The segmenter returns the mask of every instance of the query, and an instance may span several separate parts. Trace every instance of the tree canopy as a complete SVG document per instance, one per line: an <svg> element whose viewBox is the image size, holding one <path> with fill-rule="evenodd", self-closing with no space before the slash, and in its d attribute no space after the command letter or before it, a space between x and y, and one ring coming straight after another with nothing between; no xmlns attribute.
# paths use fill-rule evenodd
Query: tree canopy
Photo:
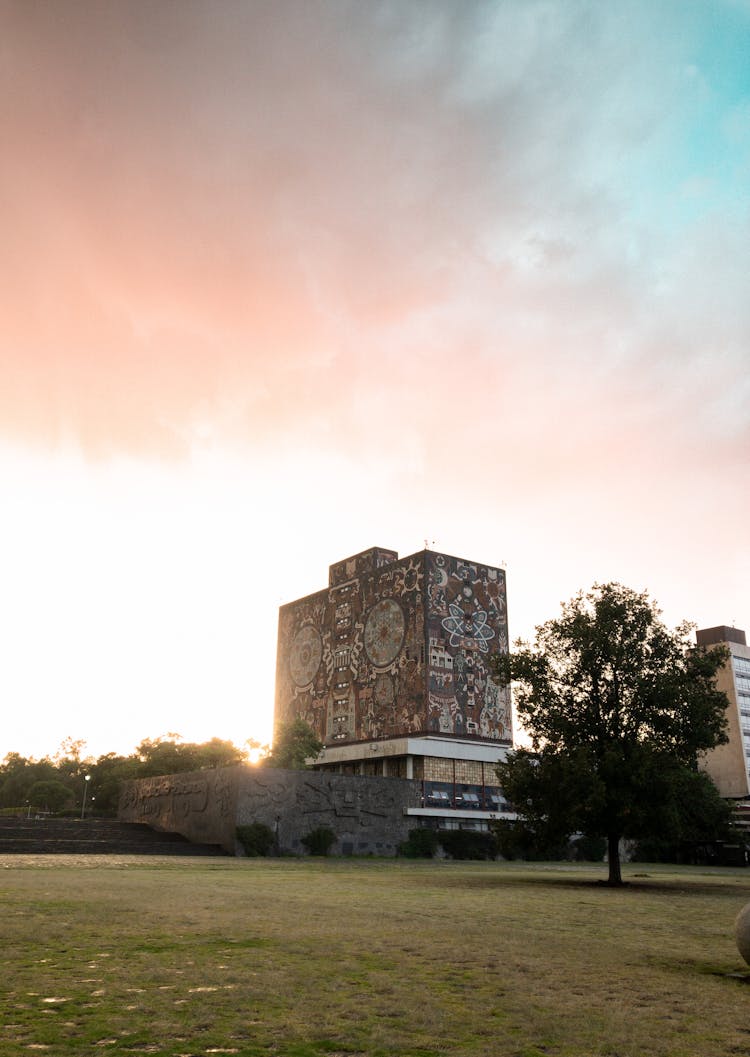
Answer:
<svg viewBox="0 0 750 1057"><path fill-rule="evenodd" d="M622 837L695 833L697 825L716 828L726 824L730 812L707 777L697 770L698 755L725 741L727 697L715 687L714 676L726 660L725 648L698 649L690 643L688 623L669 631L649 596L615 583L599 584L563 605L560 617L537 627L534 645L519 641L513 653L495 659L499 677L513 681L517 713L531 740L531 748L516 751L497 769L502 786L523 820L547 842L577 832L607 838L610 884L621 884L619 844Z"/></svg>
<svg viewBox="0 0 750 1057"><path fill-rule="evenodd" d="M267 766L288 769L304 769L307 765L307 761L317 759L323 748L323 744L309 725L299 718L288 723L280 724L276 731L271 751L261 762Z"/></svg>

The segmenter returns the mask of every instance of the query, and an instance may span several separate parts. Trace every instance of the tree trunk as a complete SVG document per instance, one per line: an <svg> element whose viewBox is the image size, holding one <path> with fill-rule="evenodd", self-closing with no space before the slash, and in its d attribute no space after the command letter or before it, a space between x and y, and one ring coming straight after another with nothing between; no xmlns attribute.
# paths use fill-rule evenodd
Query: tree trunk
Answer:
<svg viewBox="0 0 750 1057"><path fill-rule="evenodd" d="M609 872L607 884L614 886L618 886L623 884L621 872L621 867L619 849L620 838L619 834L610 833L608 836L608 864Z"/></svg>

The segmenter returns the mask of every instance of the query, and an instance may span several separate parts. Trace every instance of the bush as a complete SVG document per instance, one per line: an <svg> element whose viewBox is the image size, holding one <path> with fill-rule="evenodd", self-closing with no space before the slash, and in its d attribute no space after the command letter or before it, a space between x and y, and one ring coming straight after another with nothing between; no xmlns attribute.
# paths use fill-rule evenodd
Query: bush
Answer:
<svg viewBox="0 0 750 1057"><path fill-rule="evenodd" d="M335 833L328 827L322 826L313 830L305 836L301 838L301 842L305 847L310 855L317 856L326 856L337 838Z"/></svg>
<svg viewBox="0 0 750 1057"><path fill-rule="evenodd" d="M437 838L444 851L453 859L464 859L479 860L494 859L497 854L497 842L493 834L488 832L465 830L442 830L437 832Z"/></svg>
<svg viewBox="0 0 750 1057"><path fill-rule="evenodd" d="M274 848L275 842L275 835L269 826L260 822L255 822L249 825L236 826L236 837L248 857L268 856Z"/></svg>
<svg viewBox="0 0 750 1057"><path fill-rule="evenodd" d="M568 841L548 840L536 833L522 821L502 819L492 822L492 830L495 836L499 853L505 860L546 861L560 861L570 858Z"/></svg>
<svg viewBox="0 0 750 1057"><path fill-rule="evenodd" d="M433 858L438 846L438 837L435 830L424 827L411 829L407 840L398 846L398 854L410 858Z"/></svg>

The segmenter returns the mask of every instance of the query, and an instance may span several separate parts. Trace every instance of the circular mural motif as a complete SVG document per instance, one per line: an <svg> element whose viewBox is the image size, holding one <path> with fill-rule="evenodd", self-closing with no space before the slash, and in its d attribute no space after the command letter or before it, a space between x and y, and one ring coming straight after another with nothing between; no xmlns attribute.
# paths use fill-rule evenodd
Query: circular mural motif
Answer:
<svg viewBox="0 0 750 1057"><path fill-rule="evenodd" d="M295 684L300 687L305 687L311 683L319 667L322 656L323 649L321 637L317 629L309 625L300 629L296 634L291 646L289 663L290 673Z"/></svg>
<svg viewBox="0 0 750 1057"><path fill-rule="evenodd" d="M380 673L376 679L373 688L373 699L379 711L386 710L393 705L395 694L392 677L386 673Z"/></svg>
<svg viewBox="0 0 750 1057"><path fill-rule="evenodd" d="M367 655L372 664L378 667L384 667L391 663L399 652L403 643L405 631L405 620L403 612L397 602L391 599L383 599L372 608L367 618L364 631L364 644Z"/></svg>

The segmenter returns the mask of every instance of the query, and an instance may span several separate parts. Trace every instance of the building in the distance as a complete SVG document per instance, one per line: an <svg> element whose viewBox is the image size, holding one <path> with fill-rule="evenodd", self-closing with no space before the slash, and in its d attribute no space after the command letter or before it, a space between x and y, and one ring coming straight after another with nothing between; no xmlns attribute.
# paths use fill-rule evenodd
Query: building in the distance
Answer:
<svg viewBox="0 0 750 1057"><path fill-rule="evenodd" d="M421 807L409 809L418 824L485 828L489 819L507 811L494 768L512 744L510 688L501 686L492 671L492 655L508 650L506 583L503 569L426 550L400 559L395 551L375 547L330 566L328 588L281 607L279 615L275 713L275 726L300 718L309 724L325 746L315 769L362 775L407 778L421 784Z"/></svg>
<svg viewBox="0 0 750 1057"><path fill-rule="evenodd" d="M704 756L703 765L722 796L729 799L740 800L750 797L750 649L747 645L745 632L739 629L723 626L699 630L695 634L698 645L706 647L721 644L728 648L730 657L725 666L717 672L716 683L718 688L726 693L728 699L727 718L728 742L715 748Z"/></svg>

